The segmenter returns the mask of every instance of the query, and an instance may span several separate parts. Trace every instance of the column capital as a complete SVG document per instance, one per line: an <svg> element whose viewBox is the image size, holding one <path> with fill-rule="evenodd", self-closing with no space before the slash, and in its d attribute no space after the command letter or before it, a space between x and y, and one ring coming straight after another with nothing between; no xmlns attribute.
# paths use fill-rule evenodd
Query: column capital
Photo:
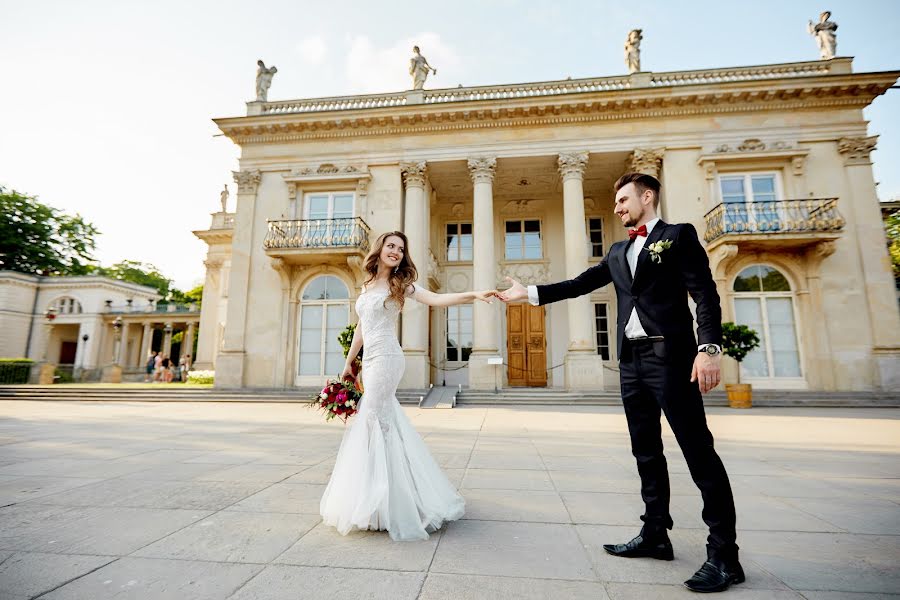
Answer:
<svg viewBox="0 0 900 600"><path fill-rule="evenodd" d="M562 153L558 155L558 169L560 176L563 181L573 178L583 180L584 172L586 168L589 157L589 153L585 151L581 152L567 153Z"/></svg>
<svg viewBox="0 0 900 600"><path fill-rule="evenodd" d="M238 194L256 194L261 178L261 172L257 169L253 170L249 170L233 171L234 182L238 185Z"/></svg>
<svg viewBox="0 0 900 600"><path fill-rule="evenodd" d="M496 157L480 157L478 158L470 158L467 162L469 172L474 183L492 183L496 172Z"/></svg>
<svg viewBox="0 0 900 600"><path fill-rule="evenodd" d="M650 175L659 179L661 165L665 152L665 148L657 148L655 149L635 149L626 162L626 170L630 172L636 172Z"/></svg>
<svg viewBox="0 0 900 600"><path fill-rule="evenodd" d="M420 162L401 162L400 167L406 189L415 188L424 188L427 171L427 164L424 160Z"/></svg>
<svg viewBox="0 0 900 600"><path fill-rule="evenodd" d="M838 142L838 150L844 159L845 165L871 164L870 154L876 147L878 136L877 136L859 137L847 137L841 138Z"/></svg>

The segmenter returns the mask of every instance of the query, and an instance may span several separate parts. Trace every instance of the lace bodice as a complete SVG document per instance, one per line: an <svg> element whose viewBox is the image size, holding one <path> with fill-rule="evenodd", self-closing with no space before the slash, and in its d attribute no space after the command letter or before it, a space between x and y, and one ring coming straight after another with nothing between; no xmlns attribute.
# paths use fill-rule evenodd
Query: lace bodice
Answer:
<svg viewBox="0 0 900 600"><path fill-rule="evenodd" d="M400 308L398 304L392 300L385 301L389 294L389 290L380 287L364 291L358 298L355 305L359 317L364 341L363 354L365 358L391 354L403 354L397 335L397 325ZM417 285L412 294L407 294L407 297L412 297Z"/></svg>

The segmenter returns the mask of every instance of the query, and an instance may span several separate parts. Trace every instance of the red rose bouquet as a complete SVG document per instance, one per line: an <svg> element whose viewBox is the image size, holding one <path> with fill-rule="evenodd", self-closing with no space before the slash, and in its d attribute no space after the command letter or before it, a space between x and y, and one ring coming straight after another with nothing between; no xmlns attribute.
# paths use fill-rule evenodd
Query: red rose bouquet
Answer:
<svg viewBox="0 0 900 600"><path fill-rule="evenodd" d="M362 394L352 380L347 379L343 381L335 380L329 380L324 388L315 396L311 399L314 405L325 412L327 421L339 416L345 423L350 416L357 412Z"/></svg>

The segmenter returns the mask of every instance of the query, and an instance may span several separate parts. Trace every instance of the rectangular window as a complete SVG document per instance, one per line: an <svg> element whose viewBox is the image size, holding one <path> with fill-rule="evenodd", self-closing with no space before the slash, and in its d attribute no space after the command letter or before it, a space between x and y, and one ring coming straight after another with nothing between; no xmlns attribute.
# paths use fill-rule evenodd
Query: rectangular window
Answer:
<svg viewBox="0 0 900 600"><path fill-rule="evenodd" d="M539 220L517 220L506 222L505 243L505 257L509 260L523 260L542 259L541 224Z"/></svg>
<svg viewBox="0 0 900 600"><path fill-rule="evenodd" d="M473 261L473 225L470 223L448 223L446 226L446 254L448 262Z"/></svg>
<svg viewBox="0 0 900 600"><path fill-rule="evenodd" d="M776 231L781 229L781 217L778 205L779 199L777 173L763 173L753 174L745 173L743 174L723 175L719 178L722 201L725 205L723 219L725 230L729 232L757 232Z"/></svg>
<svg viewBox="0 0 900 600"><path fill-rule="evenodd" d="M610 360L611 353L609 339L610 341L608 310L608 304L604 303L594 303L596 347L597 354L601 356L603 360Z"/></svg>
<svg viewBox="0 0 900 600"><path fill-rule="evenodd" d="M447 316L446 361L451 362L468 361L473 345L473 308L471 304L447 307Z"/></svg>
<svg viewBox="0 0 900 600"><path fill-rule="evenodd" d="M351 192L336 192L332 193L310 193L305 196L304 217L308 222L304 224L303 233L304 245L316 246L327 245L344 245L352 238L355 194Z"/></svg>
<svg viewBox="0 0 900 600"><path fill-rule="evenodd" d="M600 258L604 255L603 248L602 218L588 218L586 221L589 248L588 249L588 258Z"/></svg>

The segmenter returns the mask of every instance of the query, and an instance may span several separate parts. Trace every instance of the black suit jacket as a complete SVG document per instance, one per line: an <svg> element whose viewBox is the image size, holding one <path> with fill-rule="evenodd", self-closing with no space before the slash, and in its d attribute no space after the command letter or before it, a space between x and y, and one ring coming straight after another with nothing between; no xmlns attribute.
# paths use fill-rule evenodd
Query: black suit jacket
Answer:
<svg viewBox="0 0 900 600"><path fill-rule="evenodd" d="M654 226L639 255L634 278L632 278L625 253L631 242L627 240L615 243L601 261L573 279L557 283L537 286L540 305L583 295L613 282L618 300L617 329L618 347L621 353L625 327L633 308L636 308L639 319L648 336L664 336L666 354L694 359L697 342L720 344L722 336L720 299L710 271L708 257L698 238L696 230L691 224L668 224L660 220ZM652 261L647 247L660 240L672 240L672 246L661 253L661 263ZM697 340L694 335L693 318L687 302L688 293L697 305Z"/></svg>

